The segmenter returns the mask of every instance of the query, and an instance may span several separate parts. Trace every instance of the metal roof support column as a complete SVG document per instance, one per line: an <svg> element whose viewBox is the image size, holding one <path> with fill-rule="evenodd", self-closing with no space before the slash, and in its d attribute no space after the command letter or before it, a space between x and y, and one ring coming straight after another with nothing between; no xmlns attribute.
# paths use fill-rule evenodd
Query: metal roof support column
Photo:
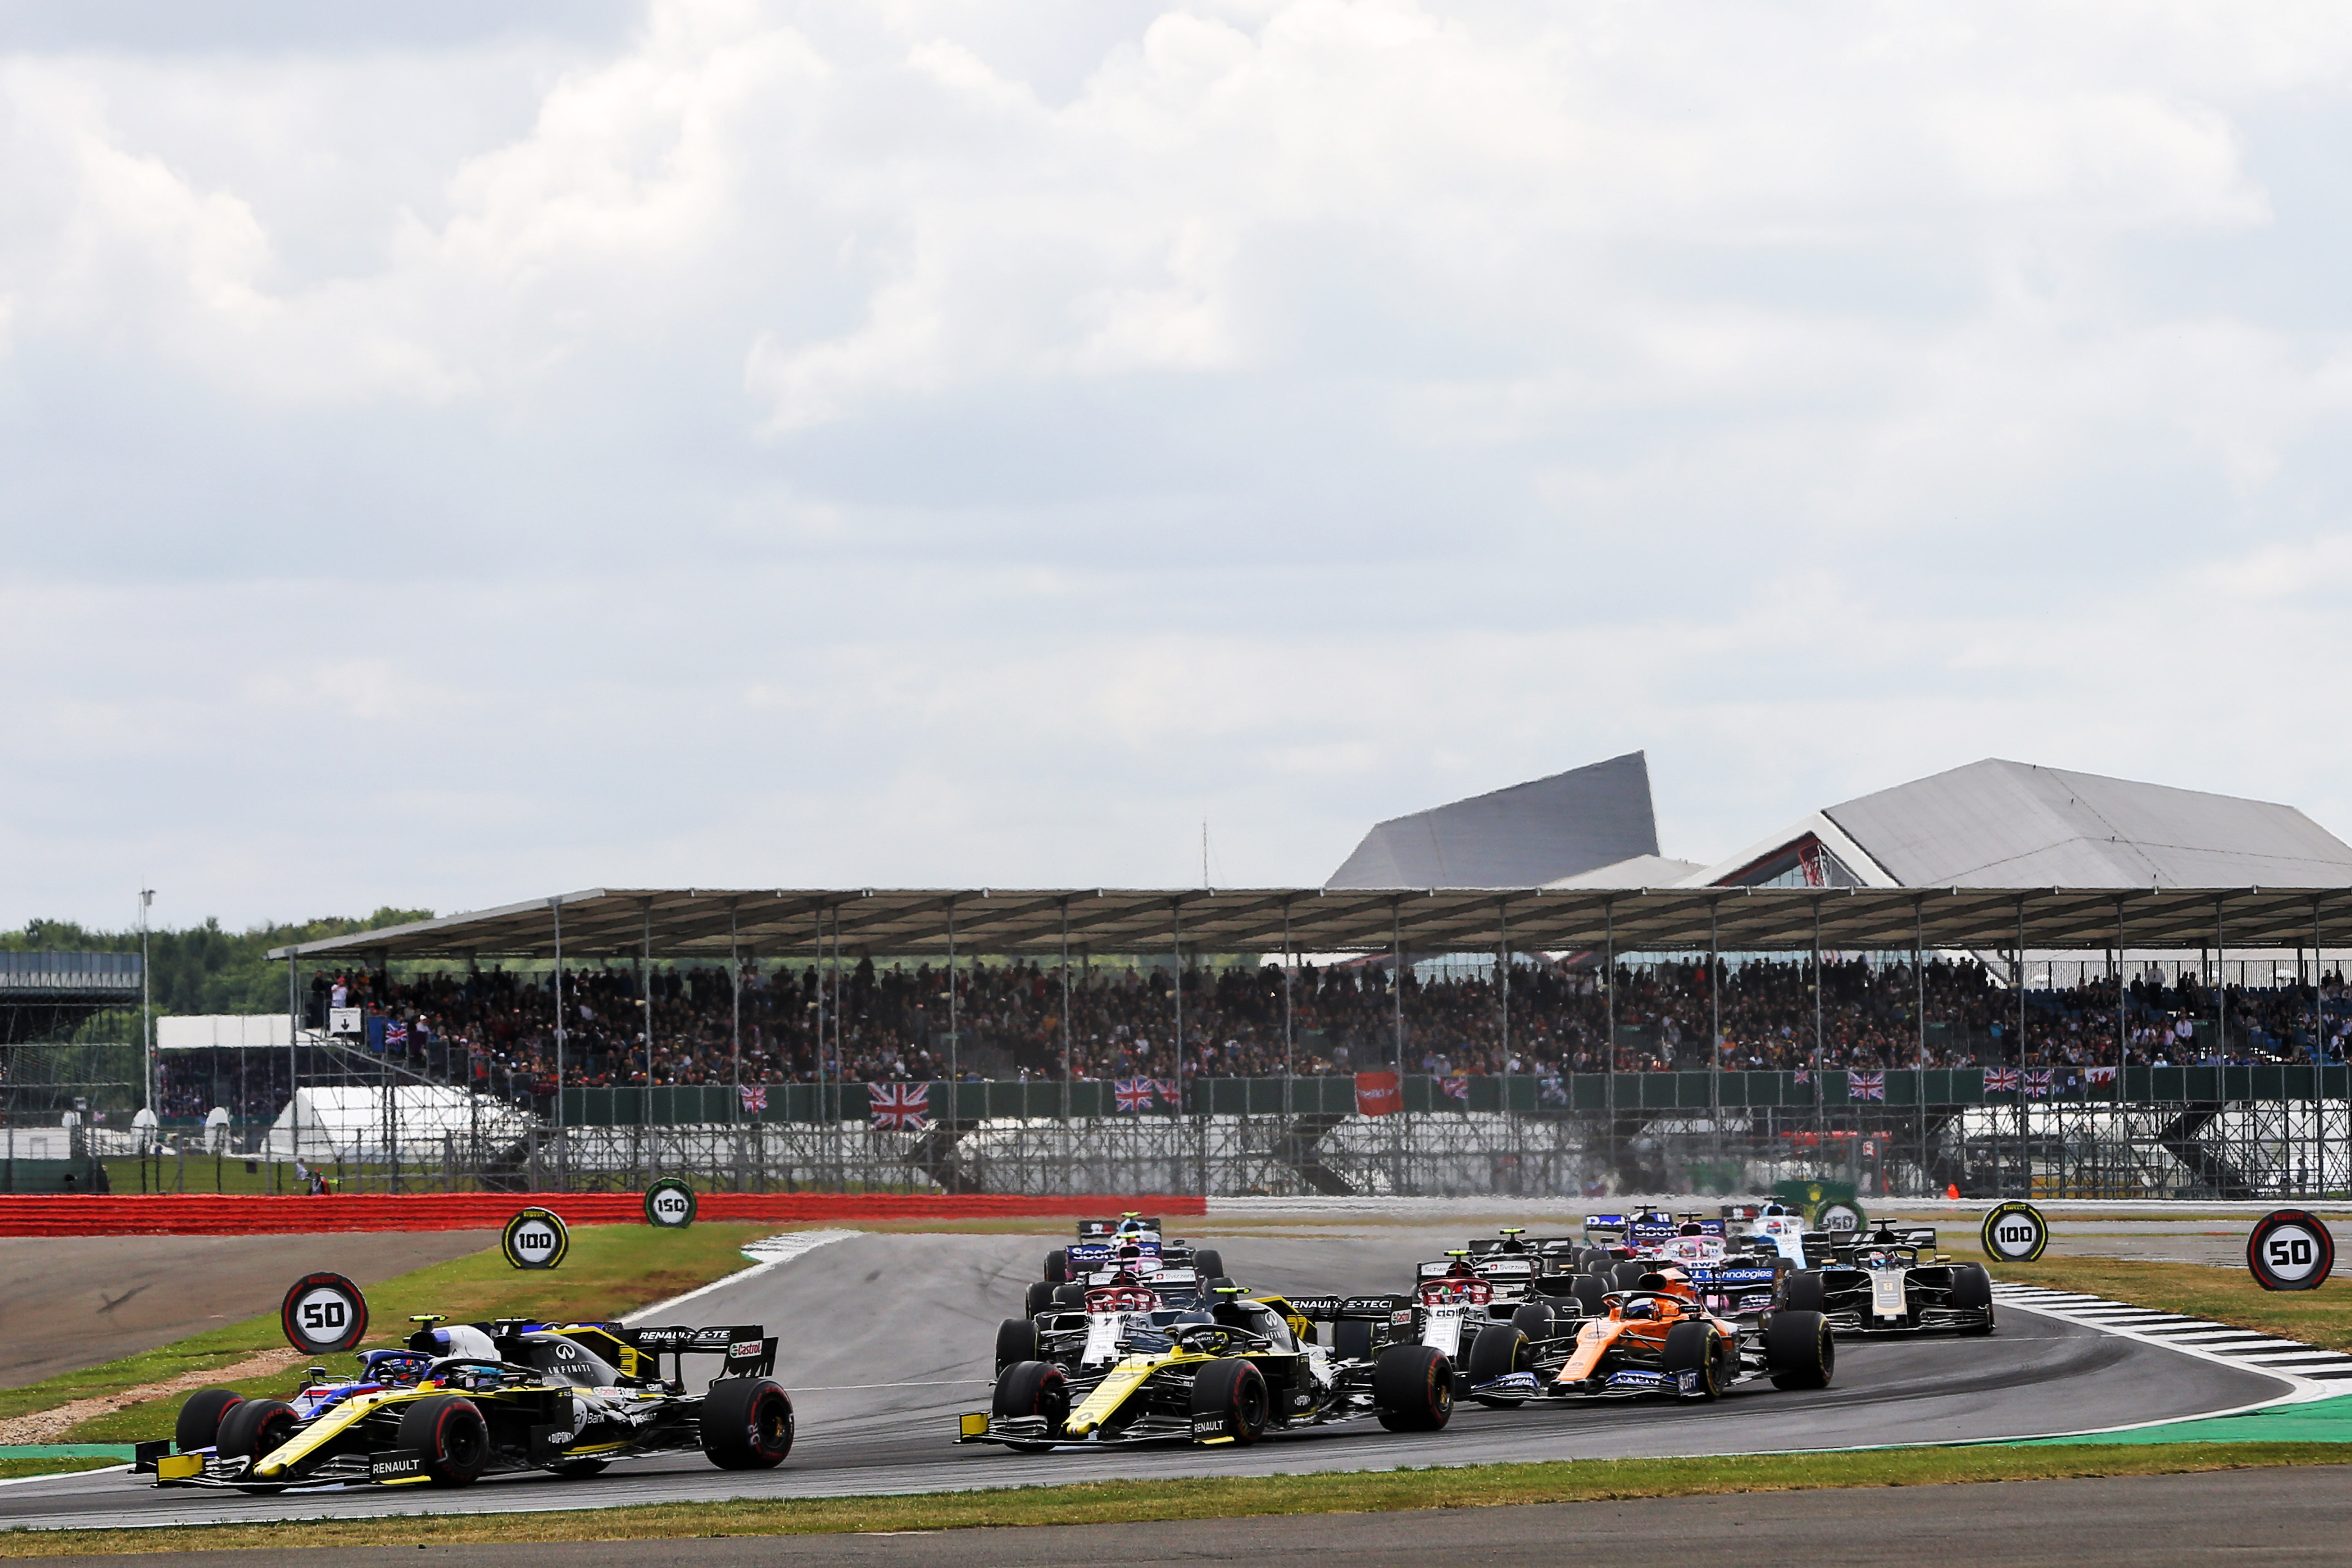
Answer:
<svg viewBox="0 0 2352 1568"><path fill-rule="evenodd" d="M651 1095L654 1079L654 1033L651 992L651 900L646 900L643 907L643 944L641 957L641 1004L646 1033L646 1072L643 1122L649 1139L652 1123Z"/></svg>
<svg viewBox="0 0 2352 1568"><path fill-rule="evenodd" d="M1927 1128L1927 1103L1925 1074L1928 1068L1924 972L1924 899L1915 900L1915 945L1914 949L1915 1018L1916 1028L1917 1071L1915 1080L1915 1105L1918 1127L1919 1169L1927 1195L1934 1195L1929 1170Z"/></svg>
<svg viewBox="0 0 2352 1568"><path fill-rule="evenodd" d="M1720 1000L1719 897L1709 900L1708 970L1710 991L1710 1122L1714 1150L1714 1161L1720 1177L1723 1157L1721 1078L1722 1067L1722 1039L1720 1021Z"/></svg>
<svg viewBox="0 0 2352 1568"><path fill-rule="evenodd" d="M1059 900L1060 918L1060 975L1063 995L1062 1016L1062 1058L1061 1118L1066 1126L1071 1118L1071 1058L1072 1054L1071 991L1069 962L1068 898Z"/></svg>
<svg viewBox="0 0 2352 1568"><path fill-rule="evenodd" d="M1404 1024L1402 1006L1403 973L1401 929L1401 900L1392 900L1392 956L1391 984L1395 1069L1400 1076L1400 1089L1404 1061Z"/></svg>
<svg viewBox="0 0 2352 1568"><path fill-rule="evenodd" d="M950 1094L951 1103L955 1101L958 1092L958 1055L960 1044L960 1018L957 991L957 969L955 901L951 896L948 905L948 992L950 1013Z"/></svg>
<svg viewBox="0 0 2352 1568"><path fill-rule="evenodd" d="M740 1119L742 1111L740 1049L741 1038L740 1002L741 983L737 904L730 902L730 969L731 991L730 1068L735 1105L731 1108L730 1115Z"/></svg>
<svg viewBox="0 0 2352 1568"><path fill-rule="evenodd" d="M1810 1075L1816 1136L1816 1160L1822 1158L1822 1135L1826 1130L1823 1073L1823 983L1821 933L1821 900L1817 897L1812 900L1811 974L1814 1020L1812 1062Z"/></svg>
<svg viewBox="0 0 2352 1568"><path fill-rule="evenodd" d="M1171 900L1171 934L1174 965L1172 991L1172 1022L1174 1032L1173 1047L1174 1069L1181 1094L1185 1077L1186 1061L1182 1026L1182 1009L1184 966L1181 930L1181 900Z"/></svg>
<svg viewBox="0 0 2352 1568"><path fill-rule="evenodd" d="M2016 1005L2016 1054L2021 1085L2017 1103L2018 1137L2021 1168L2021 1196L2032 1196L2029 1098L2022 1089L2025 1068L2025 1002L2024 998L2025 951L2024 898L2021 896L2017 901L2017 942L2012 967Z"/></svg>
<svg viewBox="0 0 2352 1568"><path fill-rule="evenodd" d="M2225 960L2224 899L2217 894L2216 900L2213 977L2216 1011L2216 1051L2221 1064L2226 1065L2228 1059L2226 1003L2227 990L2224 965Z"/></svg>
<svg viewBox="0 0 2352 1568"><path fill-rule="evenodd" d="M566 1032L562 987L561 897L552 897L549 900L553 925L553 1009L556 1059L556 1095L555 1120L560 1142L565 1121L564 1101Z"/></svg>
<svg viewBox="0 0 2352 1568"><path fill-rule="evenodd" d="M289 951L289 1099L288 1110L290 1139L289 1160L299 1158L299 1043L300 1029L300 1013L299 1000L299 951ZM274 1188L278 1167L273 1163L270 1173ZM87 1140L86 1128L80 1135Z"/></svg>
<svg viewBox="0 0 2352 1568"><path fill-rule="evenodd" d="M1295 1039L1293 994L1293 967L1291 921L1291 898L1283 900L1283 962L1282 970L1285 1050L1284 1113L1286 1119L1295 1113Z"/></svg>
<svg viewBox="0 0 2352 1568"><path fill-rule="evenodd" d="M1501 1067L1507 1072L1510 1066L1509 1026L1509 989L1510 967L1507 921L1507 900L1498 900L1497 992L1499 1011Z"/></svg>

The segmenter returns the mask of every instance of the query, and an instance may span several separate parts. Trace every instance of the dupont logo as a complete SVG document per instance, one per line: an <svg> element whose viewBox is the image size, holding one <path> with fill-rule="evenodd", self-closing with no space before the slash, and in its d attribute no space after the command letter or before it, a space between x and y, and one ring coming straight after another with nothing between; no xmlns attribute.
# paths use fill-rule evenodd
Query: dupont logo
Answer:
<svg viewBox="0 0 2352 1568"><path fill-rule="evenodd" d="M547 1443L551 1446L569 1445L576 1436L575 1432L569 1430L560 1430L548 1433Z"/></svg>

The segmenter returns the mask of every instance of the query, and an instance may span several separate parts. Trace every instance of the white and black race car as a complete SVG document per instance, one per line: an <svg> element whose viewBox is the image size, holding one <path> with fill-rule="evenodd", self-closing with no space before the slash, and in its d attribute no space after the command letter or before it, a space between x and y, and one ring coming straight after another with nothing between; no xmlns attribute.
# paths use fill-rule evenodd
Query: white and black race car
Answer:
<svg viewBox="0 0 2352 1568"><path fill-rule="evenodd" d="M1972 1335L1991 1334L1996 1327L1990 1278L1981 1264L1955 1261L1937 1252L1933 1227L1881 1226L1870 1235L1836 1247L1822 1266L1789 1273L1783 1287L1787 1306L1822 1312L1837 1332L1859 1335L1947 1331Z"/></svg>

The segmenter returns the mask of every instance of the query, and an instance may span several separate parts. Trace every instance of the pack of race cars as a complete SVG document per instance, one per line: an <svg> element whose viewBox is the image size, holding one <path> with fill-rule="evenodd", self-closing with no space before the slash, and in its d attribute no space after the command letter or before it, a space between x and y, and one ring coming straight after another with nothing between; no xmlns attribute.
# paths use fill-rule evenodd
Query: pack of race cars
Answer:
<svg viewBox="0 0 2352 1568"><path fill-rule="evenodd" d="M1020 1315L998 1326L991 1408L960 1416L956 1440L1031 1453L1086 1443L1248 1445L1279 1433L1365 1420L1399 1433L1444 1429L1463 1398L1494 1410L1646 1398L1707 1402L1744 1384L1820 1390L1832 1384L1840 1336L1993 1331L1991 1285L1982 1267L1941 1257L1924 1226L1831 1235L1771 1208L1706 1217L1651 1212L1589 1215L1580 1234L1536 1237L1512 1227L1419 1265L1408 1289L1367 1295L1251 1292L1226 1277L1217 1250L1163 1235L1158 1219L1136 1213L1080 1225L1076 1241L1050 1252ZM458 1325L427 1313L402 1348L360 1351L352 1376L312 1367L290 1400L205 1389L183 1404L173 1442L142 1445L138 1467L162 1485L273 1491L360 1484L457 1486L505 1471L588 1477L617 1460L698 1452L726 1469L772 1468L790 1453L795 1434L792 1398L772 1376L779 1342L758 1326L630 1327L614 1322L503 1320ZM718 1359L717 1373L696 1390L685 1375L688 1357ZM301 1347L289 1292L287 1332Z"/></svg>

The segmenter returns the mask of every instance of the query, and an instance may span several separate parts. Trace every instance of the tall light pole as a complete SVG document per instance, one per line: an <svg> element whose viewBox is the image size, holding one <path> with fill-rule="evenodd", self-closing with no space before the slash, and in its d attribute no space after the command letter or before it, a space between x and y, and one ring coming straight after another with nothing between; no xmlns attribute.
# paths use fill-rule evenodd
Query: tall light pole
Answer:
<svg viewBox="0 0 2352 1568"><path fill-rule="evenodd" d="M154 889L141 889L140 896L142 953L142 1078L145 1108L152 1116L154 1112L154 1079L149 955L150 910L154 894Z"/></svg>

